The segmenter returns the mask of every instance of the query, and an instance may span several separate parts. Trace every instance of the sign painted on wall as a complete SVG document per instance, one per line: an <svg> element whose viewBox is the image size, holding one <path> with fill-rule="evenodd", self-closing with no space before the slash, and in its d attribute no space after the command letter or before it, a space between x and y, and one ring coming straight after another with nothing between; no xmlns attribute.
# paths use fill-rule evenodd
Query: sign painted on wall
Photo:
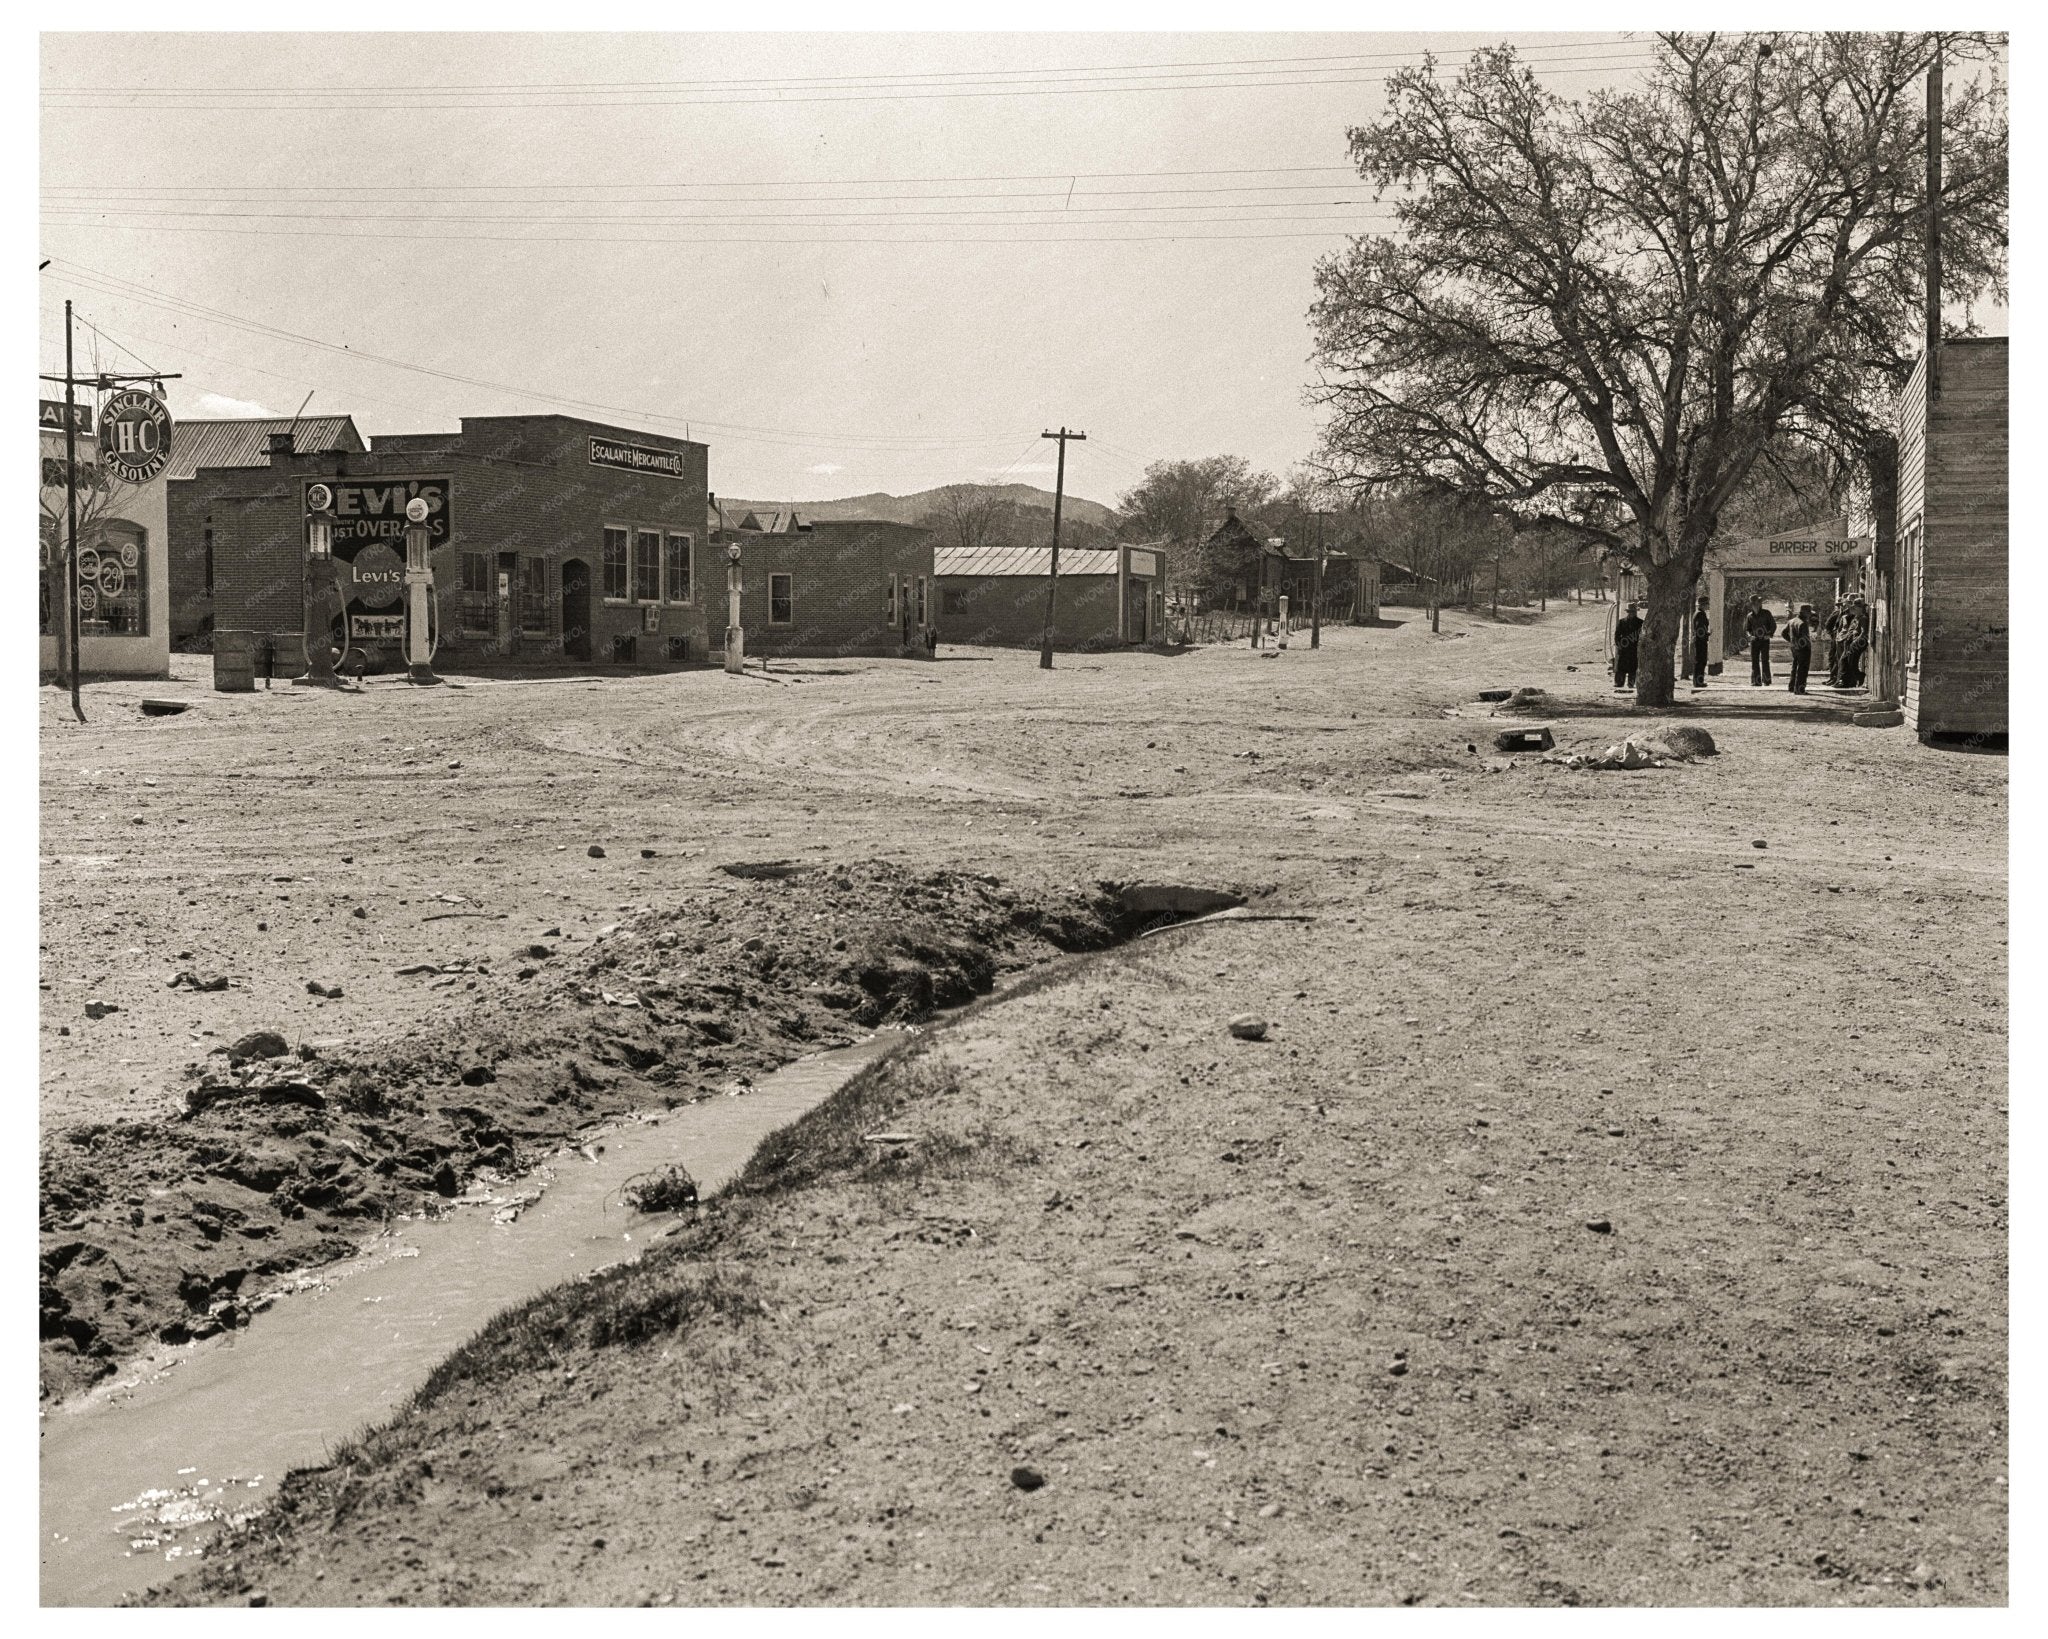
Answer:
<svg viewBox="0 0 2048 1639"><path fill-rule="evenodd" d="M305 511L332 519L332 550L337 560L350 561L366 546L381 542L395 551L402 546L408 524L407 506L414 501L424 502L430 545L439 546L450 538L452 527L452 484L450 478L409 476L401 478L359 478L337 477L308 482L304 489Z"/></svg>
<svg viewBox="0 0 2048 1639"><path fill-rule="evenodd" d="M1150 551L1132 550L1129 555L1131 576L1148 578L1155 577L1158 573L1158 559L1156 554Z"/></svg>
<svg viewBox="0 0 2048 1639"><path fill-rule="evenodd" d="M39 431L61 437L64 431L66 406L63 401L44 399L39 401ZM75 403L71 406L73 423L79 436L92 437L94 430L94 417L92 403Z"/></svg>
<svg viewBox="0 0 2048 1639"><path fill-rule="evenodd" d="M403 640L406 618L402 615L371 615L352 613L348 616L351 642L389 642Z"/></svg>
<svg viewBox="0 0 2048 1639"><path fill-rule="evenodd" d="M170 455L173 432L171 416L164 401L147 392L127 389L112 393L101 406L99 436L105 465L113 477L131 484L147 483L161 472Z"/></svg>
<svg viewBox="0 0 2048 1639"><path fill-rule="evenodd" d="M589 464L637 472L649 473L679 479L684 476L683 452L643 446L592 436L589 440Z"/></svg>
<svg viewBox="0 0 2048 1639"><path fill-rule="evenodd" d="M344 594L369 609L386 608L400 601L404 593L404 564L397 552L383 541L373 541L361 546L351 561L342 566L349 579Z"/></svg>

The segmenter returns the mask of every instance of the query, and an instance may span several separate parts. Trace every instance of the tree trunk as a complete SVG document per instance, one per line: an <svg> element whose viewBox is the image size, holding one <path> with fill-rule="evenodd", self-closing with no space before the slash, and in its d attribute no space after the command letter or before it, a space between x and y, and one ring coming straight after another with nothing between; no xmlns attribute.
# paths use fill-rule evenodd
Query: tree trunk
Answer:
<svg viewBox="0 0 2048 1639"><path fill-rule="evenodd" d="M1645 627L1639 643L1636 704L1646 707L1669 707L1675 695L1677 646L1688 616L1687 599L1695 577L1679 562L1651 563L1645 566Z"/></svg>

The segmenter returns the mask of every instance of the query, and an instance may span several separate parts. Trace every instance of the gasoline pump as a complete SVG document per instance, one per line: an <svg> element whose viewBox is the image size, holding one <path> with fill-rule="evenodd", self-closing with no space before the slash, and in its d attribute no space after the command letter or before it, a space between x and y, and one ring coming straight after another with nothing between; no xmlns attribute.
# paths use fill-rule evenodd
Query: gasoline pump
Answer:
<svg viewBox="0 0 2048 1639"><path fill-rule="evenodd" d="M432 511L426 498L416 495L406 505L405 558L406 616L405 650L409 683L422 686L440 683L430 665L439 639L435 626L434 580L430 560L430 533L426 523Z"/></svg>

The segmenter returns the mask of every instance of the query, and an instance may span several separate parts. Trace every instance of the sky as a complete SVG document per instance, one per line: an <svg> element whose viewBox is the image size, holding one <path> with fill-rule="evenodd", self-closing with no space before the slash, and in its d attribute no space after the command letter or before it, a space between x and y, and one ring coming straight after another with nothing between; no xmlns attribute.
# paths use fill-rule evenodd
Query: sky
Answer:
<svg viewBox="0 0 2048 1639"><path fill-rule="evenodd" d="M61 360L61 301L77 301L81 356L174 372L174 415L235 415L349 412L365 434L453 428L461 416L556 410L707 442L716 492L797 501L1010 478L1050 486L1054 427L1087 431L1067 462L1072 492L1112 504L1153 460L1231 453L1281 472L1313 449L1318 414L1304 402L1315 261L1385 218L1346 161L1346 128L1377 116L1386 72L1429 51L1458 62L1496 32L1452 34L47 34L41 37L42 359ZM1647 57L1639 36L1523 33L1548 82L1571 94L1623 78Z"/></svg>

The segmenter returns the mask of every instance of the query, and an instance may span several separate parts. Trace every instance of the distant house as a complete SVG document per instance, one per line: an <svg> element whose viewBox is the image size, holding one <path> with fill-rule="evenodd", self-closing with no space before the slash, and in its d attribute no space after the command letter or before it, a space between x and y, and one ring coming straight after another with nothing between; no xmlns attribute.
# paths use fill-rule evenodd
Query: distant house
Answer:
<svg viewBox="0 0 2048 1639"><path fill-rule="evenodd" d="M1313 533L1292 540L1283 530L1254 518L1244 518L1233 507L1204 545L1203 558L1210 600L1218 604L1275 610L1277 597L1287 596L1291 614L1308 618L1316 591L1318 544ZM1326 538L1322 545L1322 611L1324 620L1357 621L1377 619L1381 598L1381 562L1339 518L1325 523Z"/></svg>
<svg viewBox="0 0 2048 1639"><path fill-rule="evenodd" d="M1052 646L1069 652L1166 642L1165 596L1168 556L1163 542L1061 551ZM944 642L976 645L1038 647L1044 639L1052 548L1048 547L940 547L934 555L939 591L937 621Z"/></svg>
<svg viewBox="0 0 2048 1639"><path fill-rule="evenodd" d="M321 415L296 418L185 420L176 425L164 483L181 486L168 494L185 497L200 469L266 469L288 434L292 453L300 455L332 452L363 453L367 447L349 415ZM213 630L216 574L214 518L208 512L175 533L169 549L169 630L173 640L193 637Z"/></svg>

